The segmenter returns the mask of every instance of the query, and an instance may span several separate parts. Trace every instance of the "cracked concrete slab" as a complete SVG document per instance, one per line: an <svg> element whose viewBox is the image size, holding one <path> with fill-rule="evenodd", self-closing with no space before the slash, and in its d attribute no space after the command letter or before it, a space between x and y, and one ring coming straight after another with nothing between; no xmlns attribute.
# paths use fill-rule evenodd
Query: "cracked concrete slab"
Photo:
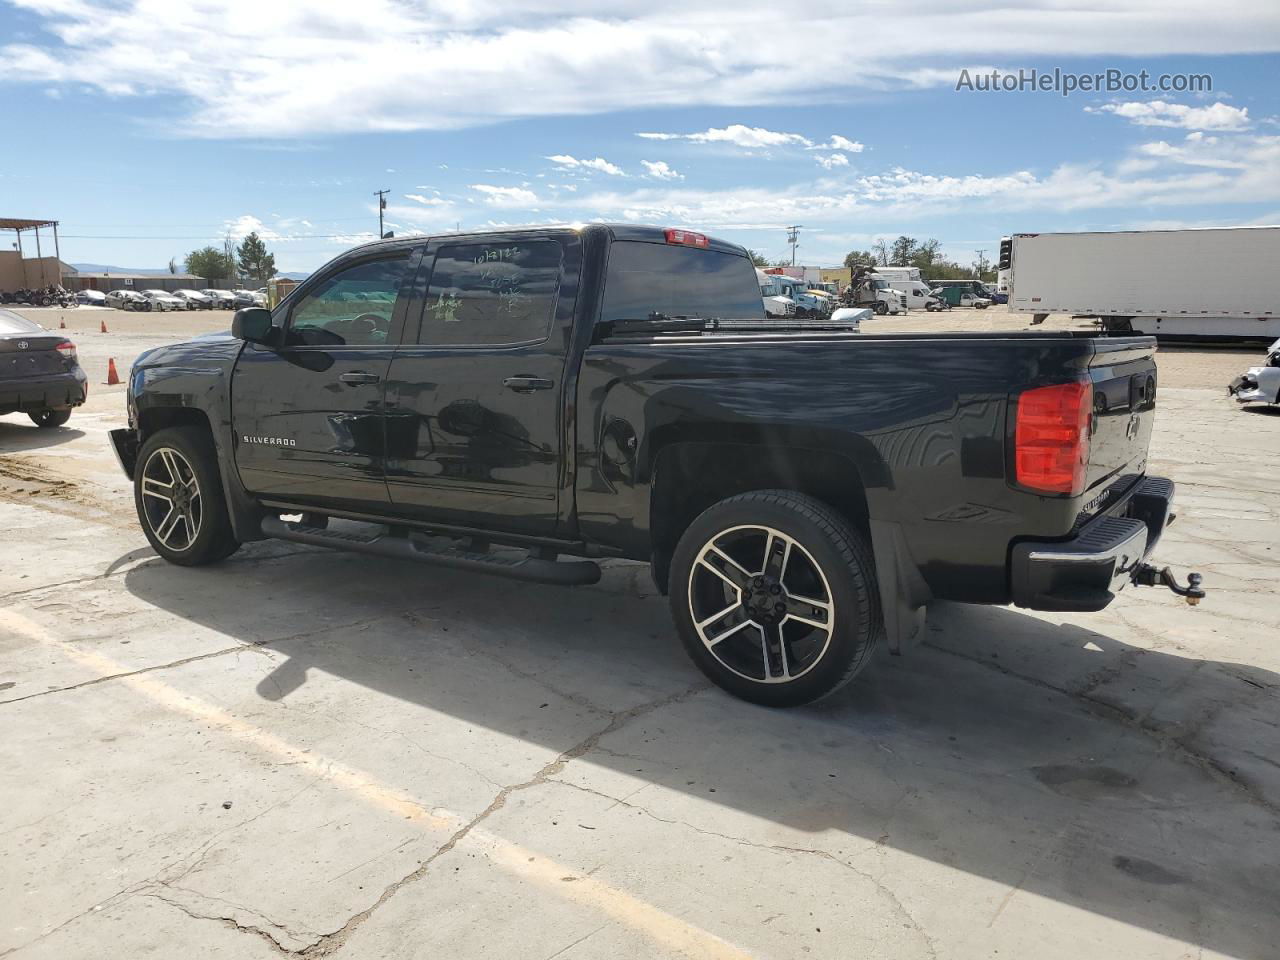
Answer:
<svg viewBox="0 0 1280 960"><path fill-rule="evenodd" d="M609 563L600 586L567 591L273 544L250 545L225 566L197 572L166 566L149 554L103 439L116 414L98 394L68 442L43 449L0 422L27 479L0 481L0 544L22 543L23 562L0 567L0 784L0 956L69 958L114 955L418 957L948 957L1267 957L1280 937L1274 893L1280 886L1280 648L1272 642L1280 537L1280 420L1246 415L1210 391L1163 387L1151 468L1179 482L1179 518L1159 548L1161 560L1204 570L1210 599L1194 610L1157 591L1127 591L1102 615L1074 616L936 604L924 646L878 663L842 695L804 711L763 711L710 690L686 660L643 566Z"/></svg>

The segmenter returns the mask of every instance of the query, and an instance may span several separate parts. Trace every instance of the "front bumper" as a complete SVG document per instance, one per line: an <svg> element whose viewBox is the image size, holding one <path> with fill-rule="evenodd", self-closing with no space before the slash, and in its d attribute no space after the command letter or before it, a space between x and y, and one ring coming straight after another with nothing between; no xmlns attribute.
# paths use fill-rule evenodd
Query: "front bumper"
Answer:
<svg viewBox="0 0 1280 960"><path fill-rule="evenodd" d="M1259 402L1276 402L1280 397L1280 390L1276 395L1268 396L1261 387L1256 375L1245 374L1237 377L1227 386L1228 394L1240 403Z"/></svg>
<svg viewBox="0 0 1280 960"><path fill-rule="evenodd" d="M0 382L0 414L69 408L81 405L87 397L87 379L82 369L77 366L69 372L37 377L27 380L12 380Z"/></svg>
<svg viewBox="0 0 1280 960"><path fill-rule="evenodd" d="M1173 482L1163 477L1145 477L1114 512L1091 519L1070 540L1046 542L1034 541L1017 543L1012 549L1011 563L1012 599L1016 606L1049 611L1098 611L1113 601L1115 594L1136 576L1172 518Z"/></svg>

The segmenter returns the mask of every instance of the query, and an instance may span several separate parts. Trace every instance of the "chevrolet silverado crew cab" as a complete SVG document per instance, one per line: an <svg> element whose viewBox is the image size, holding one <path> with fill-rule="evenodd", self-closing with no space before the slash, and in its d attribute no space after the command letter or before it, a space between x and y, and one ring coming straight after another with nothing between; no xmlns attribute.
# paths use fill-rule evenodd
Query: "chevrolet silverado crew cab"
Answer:
<svg viewBox="0 0 1280 960"><path fill-rule="evenodd" d="M879 641L898 653L920 632L924 606L933 598L1064 611L1101 610L1126 582L1164 583L1194 601L1203 595L1195 575L1187 588L1145 561L1171 518L1172 483L1144 473L1157 397L1153 339L1060 333L868 335L838 321L765 318L756 273L744 249L688 230L594 225L378 241L343 254L301 284L273 310L251 307L238 311L231 331L140 355L128 378L128 427L111 432L113 445L134 486L137 512L150 545L170 563L200 566L225 558L246 541L274 538L563 585L595 583L601 557L647 561L689 654L711 679L734 694L767 705L795 705L829 694L858 673Z"/></svg>

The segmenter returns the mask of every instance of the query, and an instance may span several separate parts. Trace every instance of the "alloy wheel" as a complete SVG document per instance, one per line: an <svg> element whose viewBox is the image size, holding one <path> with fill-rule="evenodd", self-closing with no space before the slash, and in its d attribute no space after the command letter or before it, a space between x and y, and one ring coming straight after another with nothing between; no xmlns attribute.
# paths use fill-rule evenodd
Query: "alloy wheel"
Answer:
<svg viewBox="0 0 1280 960"><path fill-rule="evenodd" d="M702 546L690 571L688 597L693 626L707 649L725 668L748 680L764 683L783 683L798 679L819 663L832 641L836 611L828 579L816 560L796 539L770 526L743 525L719 532Z"/></svg>
<svg viewBox="0 0 1280 960"><path fill-rule="evenodd" d="M172 447L159 447L151 453L144 466L141 478L141 495L143 512L151 532L164 547L180 553L190 548L199 534L203 515L202 500L198 482L191 464L182 453Z"/></svg>

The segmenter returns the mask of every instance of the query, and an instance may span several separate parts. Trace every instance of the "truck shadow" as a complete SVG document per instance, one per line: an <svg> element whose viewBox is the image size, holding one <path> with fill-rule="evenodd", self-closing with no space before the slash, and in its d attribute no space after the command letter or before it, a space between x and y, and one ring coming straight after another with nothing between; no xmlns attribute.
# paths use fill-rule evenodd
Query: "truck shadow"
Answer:
<svg viewBox="0 0 1280 960"><path fill-rule="evenodd" d="M322 551L270 556L254 545L234 561L200 572L147 562L125 574L132 594L180 618L262 646L285 658L257 685L257 695L275 701L304 696L307 681L321 672L417 706L562 751L575 745L539 733L538 704L598 715L600 730L614 713L672 697L671 703L635 717L557 775L569 781L599 768L666 789L642 794L654 815L758 843L824 851L844 862L895 878L896 894L911 911L946 917L947 870L959 870L999 884L972 909L988 910L993 924L1019 890L1233 956L1265 956L1280 939L1274 892L1280 888L1280 768L1275 763L1277 674L1247 665L1201 660L1141 645L1115 618L1098 619L1098 632L1005 609L939 603L930 611L929 640L900 659L884 656L846 690L816 706L786 712L755 707L706 687L676 640L665 605L639 564L609 565L600 586L570 591ZM881 858L887 847L931 862L907 875ZM279 611L280 625L262 623L267 608Z"/></svg>

